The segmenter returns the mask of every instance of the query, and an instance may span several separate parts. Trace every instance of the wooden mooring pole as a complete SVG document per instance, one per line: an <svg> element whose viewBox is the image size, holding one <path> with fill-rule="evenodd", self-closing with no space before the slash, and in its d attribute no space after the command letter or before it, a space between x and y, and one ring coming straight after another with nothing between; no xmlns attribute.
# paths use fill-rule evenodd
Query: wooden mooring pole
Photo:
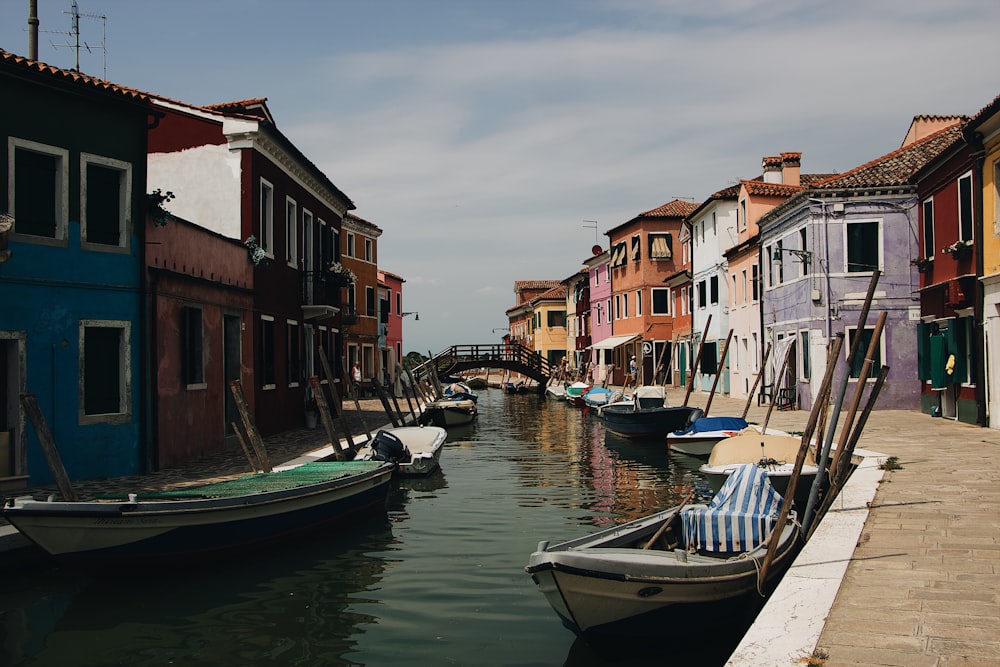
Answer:
<svg viewBox="0 0 1000 667"><path fill-rule="evenodd" d="M78 496L66 472L51 432L38 405L36 396L32 393L20 394L20 401L35 430L37 437L61 495L66 501L78 501Z"/></svg>

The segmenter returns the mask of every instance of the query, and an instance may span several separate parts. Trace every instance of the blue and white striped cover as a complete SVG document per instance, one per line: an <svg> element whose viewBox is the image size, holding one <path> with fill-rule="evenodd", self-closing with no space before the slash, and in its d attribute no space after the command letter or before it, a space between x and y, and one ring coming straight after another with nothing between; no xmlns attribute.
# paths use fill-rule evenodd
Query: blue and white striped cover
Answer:
<svg viewBox="0 0 1000 667"><path fill-rule="evenodd" d="M682 520L686 543L691 548L708 552L740 552L752 550L762 543L773 529L783 499L773 488L765 471L753 464L745 464L736 467L708 506L693 506L682 510Z"/></svg>

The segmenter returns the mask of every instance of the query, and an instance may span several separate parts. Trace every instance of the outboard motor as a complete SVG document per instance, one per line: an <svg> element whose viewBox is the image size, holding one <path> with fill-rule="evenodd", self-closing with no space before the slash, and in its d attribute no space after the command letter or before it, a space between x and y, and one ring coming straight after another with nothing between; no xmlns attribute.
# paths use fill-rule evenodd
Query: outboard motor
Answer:
<svg viewBox="0 0 1000 667"><path fill-rule="evenodd" d="M408 449L402 441L396 435L384 430L379 430L374 439L372 447L374 453L373 460L384 461L395 463L408 463L411 459L411 455Z"/></svg>
<svg viewBox="0 0 1000 667"><path fill-rule="evenodd" d="M704 416L703 410L699 408L694 408L689 415L684 430L689 430L694 424L697 420Z"/></svg>

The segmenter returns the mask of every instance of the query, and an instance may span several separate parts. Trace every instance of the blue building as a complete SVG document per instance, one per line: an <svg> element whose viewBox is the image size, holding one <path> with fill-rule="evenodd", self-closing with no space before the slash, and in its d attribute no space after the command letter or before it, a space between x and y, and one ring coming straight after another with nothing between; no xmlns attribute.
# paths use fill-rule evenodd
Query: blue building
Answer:
<svg viewBox="0 0 1000 667"><path fill-rule="evenodd" d="M0 243L0 303L0 486L48 484L53 478L18 396L33 393L50 428L70 479L82 480L138 473L146 469L143 303L143 274L147 128L156 120L143 93L72 71L58 69L0 50L0 135L5 150L0 161L0 212L8 228Z"/></svg>

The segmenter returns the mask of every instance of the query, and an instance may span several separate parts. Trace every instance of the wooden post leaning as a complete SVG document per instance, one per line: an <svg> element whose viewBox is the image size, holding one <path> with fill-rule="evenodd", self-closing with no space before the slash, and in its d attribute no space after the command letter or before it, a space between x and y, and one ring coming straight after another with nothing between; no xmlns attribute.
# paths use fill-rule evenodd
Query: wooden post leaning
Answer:
<svg viewBox="0 0 1000 667"><path fill-rule="evenodd" d="M337 461L344 461L353 458L353 456L348 456L341 445L340 438L336 432L328 403L317 376L315 375L309 377L310 386L312 387L320 417ZM352 440L349 430L346 435L348 441Z"/></svg>
<svg viewBox="0 0 1000 667"><path fill-rule="evenodd" d="M385 391L380 382L379 383L374 377L372 380L372 387L380 401L387 416L388 416L393 427L397 427L400 425L395 414L394 414Z"/></svg>
<svg viewBox="0 0 1000 667"><path fill-rule="evenodd" d="M325 377L341 423L341 425L346 437L347 448L350 455L348 458L352 458L356 452L354 445L354 437L343 410L343 402L339 394L336 379L332 372L332 368L325 354L325 349L321 346L318 349L318 354ZM360 419L362 427L368 432L363 419ZM314 394L318 391L314 387ZM369 440L372 436L368 433Z"/></svg>
<svg viewBox="0 0 1000 667"><path fill-rule="evenodd" d="M729 346L733 333L733 329L730 329L721 354L716 374L704 411L706 417L709 413L710 407L716 391L719 379L721 378L722 369L725 364Z"/></svg>
<svg viewBox="0 0 1000 667"><path fill-rule="evenodd" d="M779 515L771 534L768 538L768 547L758 574L758 589L762 591L766 581L767 573L780 541L780 536L788 519L798 480L807 455L815 427L821 413L825 408L826 398L831 391L836 364L843 342L843 332L838 332L833 342L818 396L818 400L814 403L801 440L800 446L784 496Z"/></svg>
<svg viewBox="0 0 1000 667"><path fill-rule="evenodd" d="M762 379L771 350L771 343L768 341L761 364L761 366L755 378L754 384L751 388L746 401L743 412L741 416L745 419L751 406L751 403L758 387Z"/></svg>
<svg viewBox="0 0 1000 667"><path fill-rule="evenodd" d="M78 496L67 474L50 430L38 405L36 396L32 393L20 394L19 399L25 411L35 430L37 437L61 495L66 501L78 501Z"/></svg>
<svg viewBox="0 0 1000 667"><path fill-rule="evenodd" d="M230 384L230 390L234 397L234 401L239 412L246 433L251 446L263 472L272 472L272 467L269 461L263 441L256 427L243 392L240 380L232 380Z"/></svg>
<svg viewBox="0 0 1000 667"><path fill-rule="evenodd" d="M364 419L362 409L358 397L358 390L353 392L353 399L360 423L369 441L372 437L371 432ZM331 388L332 394L336 400L342 404L342 400L339 396L339 392L336 389L332 373L328 363L323 369L329 381L328 383ZM349 375L349 370L346 364L346 360L343 360L342 366L348 382L353 383L353 379ZM321 362L325 357L320 347ZM349 436L349 438L353 449L353 436Z"/></svg>
<svg viewBox="0 0 1000 667"><path fill-rule="evenodd" d="M241 447L242 450L250 465L252 472L256 472L261 471L261 464L256 460L249 447L246 440L243 435L236 422L234 420L231 424L236 438Z"/></svg>
<svg viewBox="0 0 1000 667"><path fill-rule="evenodd" d="M689 379L683 404L683 406L687 406L693 387L695 375L699 366L706 335L710 325L712 317L711 312L707 317L705 326L702 333L696 358Z"/></svg>

